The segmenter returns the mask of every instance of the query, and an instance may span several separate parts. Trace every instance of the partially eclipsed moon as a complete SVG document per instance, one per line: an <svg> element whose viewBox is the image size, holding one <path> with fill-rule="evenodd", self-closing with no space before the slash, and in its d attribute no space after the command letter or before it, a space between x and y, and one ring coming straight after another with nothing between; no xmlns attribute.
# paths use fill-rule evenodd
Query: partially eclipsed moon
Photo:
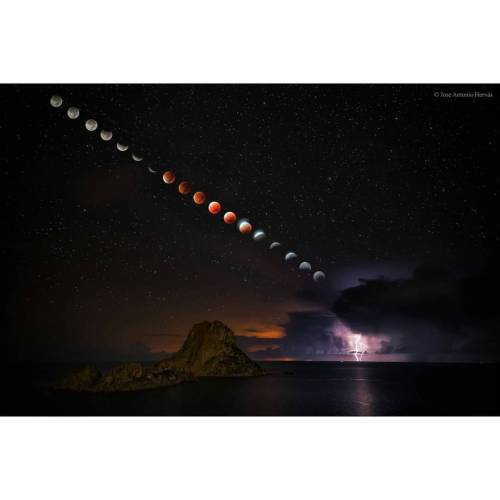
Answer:
<svg viewBox="0 0 500 500"><path fill-rule="evenodd" d="M295 258L297 258L297 254L293 252L288 252L285 257L285 261L289 261Z"/></svg>
<svg viewBox="0 0 500 500"><path fill-rule="evenodd" d="M128 149L128 145L122 144L118 142L117 145L116 144L118 150L122 152L127 150Z"/></svg>
<svg viewBox="0 0 500 500"><path fill-rule="evenodd" d="M253 239L256 241L260 241L264 240L266 236L264 231L260 229L258 230L256 230L253 234Z"/></svg>
<svg viewBox="0 0 500 500"><path fill-rule="evenodd" d="M150 167L148 167L148 171L153 174L155 174L158 172Z"/></svg>
<svg viewBox="0 0 500 500"><path fill-rule="evenodd" d="M312 267L310 263L305 261L302 261L299 266L299 270L306 271L311 271Z"/></svg>
<svg viewBox="0 0 500 500"><path fill-rule="evenodd" d="M270 244L269 249L271 249L271 250L280 246L282 245L280 243L275 241L276 242L271 243L271 246Z"/></svg>
<svg viewBox="0 0 500 500"><path fill-rule="evenodd" d="M245 234L247 234L251 232L252 231L252 227L250 223L248 222L242 222L244 223L240 224L239 229L240 233Z"/></svg>
<svg viewBox="0 0 500 500"><path fill-rule="evenodd" d="M113 135L111 131L101 130L100 135L101 139L105 141L107 141L111 140L112 136Z"/></svg>
<svg viewBox="0 0 500 500"><path fill-rule="evenodd" d="M313 274L313 278L315 282L318 282L324 280L326 277L325 273L321 271L317 271Z"/></svg>
<svg viewBox="0 0 500 500"><path fill-rule="evenodd" d="M132 154L133 161L134 160L138 162L142 161L143 159L143 158L138 156L134 154Z"/></svg>
<svg viewBox="0 0 500 500"><path fill-rule="evenodd" d="M163 175L163 180L166 184L170 184L174 183L176 178L174 173L171 171L165 171Z"/></svg>

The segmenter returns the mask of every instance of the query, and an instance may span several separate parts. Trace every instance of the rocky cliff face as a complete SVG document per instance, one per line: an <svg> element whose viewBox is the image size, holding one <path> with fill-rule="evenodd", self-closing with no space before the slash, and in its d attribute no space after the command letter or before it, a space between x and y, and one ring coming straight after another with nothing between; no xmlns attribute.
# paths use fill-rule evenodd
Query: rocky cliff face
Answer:
<svg viewBox="0 0 500 500"><path fill-rule="evenodd" d="M212 376L257 376L265 373L258 364L252 361L236 344L234 334L231 329L219 321L199 323L193 326L181 349L171 357L163 360L151 366L145 366L138 363L127 363L114 368L103 376L96 367L88 366L66 377L56 388L64 390L103 392L141 390L175 385L182 382L193 380L197 377Z"/></svg>
<svg viewBox="0 0 500 500"><path fill-rule="evenodd" d="M96 367L90 366L85 367L71 374L60 382L61 383L54 388L63 390L101 392L128 391L150 389L174 385L194 379L192 375L181 370L166 366L159 366L158 364L151 366L145 366L138 363L126 363L115 367L103 376Z"/></svg>
<svg viewBox="0 0 500 500"><path fill-rule="evenodd" d="M174 356L161 362L165 365L191 373L196 376L253 376L265 374L257 363L253 362L236 344L233 331L220 321L209 322L205 321L194 325L182 347Z"/></svg>

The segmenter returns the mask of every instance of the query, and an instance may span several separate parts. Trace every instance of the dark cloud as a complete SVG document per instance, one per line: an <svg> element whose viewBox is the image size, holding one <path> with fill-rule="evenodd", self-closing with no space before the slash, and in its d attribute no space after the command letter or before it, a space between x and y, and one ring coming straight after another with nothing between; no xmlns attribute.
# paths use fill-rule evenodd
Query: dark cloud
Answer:
<svg viewBox="0 0 500 500"><path fill-rule="evenodd" d="M379 354L404 352L421 354L458 353L464 356L468 353L483 354L487 357L500 357L500 340L496 326L500 317L496 303L500 282L498 268L494 266L485 268L480 272L464 277L454 277L442 268L426 266L417 268L410 279L389 280L384 278L365 280L360 280L360 285L343 291L333 305L333 311L354 330L369 336L389 336L390 340L381 340Z"/></svg>

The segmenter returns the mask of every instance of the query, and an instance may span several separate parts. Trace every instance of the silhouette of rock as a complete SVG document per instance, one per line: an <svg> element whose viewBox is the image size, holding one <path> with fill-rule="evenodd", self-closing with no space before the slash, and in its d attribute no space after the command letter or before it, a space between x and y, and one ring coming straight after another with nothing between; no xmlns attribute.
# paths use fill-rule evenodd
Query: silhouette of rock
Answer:
<svg viewBox="0 0 500 500"><path fill-rule="evenodd" d="M242 351L237 347L233 331L220 321L211 322L206 321L194 325L182 347L176 354L151 366L145 366L138 363L126 363L115 367L103 376L95 366L88 366L66 377L56 388L65 390L103 392L142 390L169 386L207 376L256 376L265 374L261 367L253 361Z"/></svg>
<svg viewBox="0 0 500 500"><path fill-rule="evenodd" d="M150 389L175 385L182 382L192 380L194 377L190 374L178 369L164 365L160 366L156 364L152 366L144 366L139 363L126 363L113 368L103 376L95 366L88 366L70 375L62 380L62 382L54 388L62 390L101 392L128 391L137 390Z"/></svg>
<svg viewBox="0 0 500 500"><path fill-rule="evenodd" d="M82 391L89 390L89 388L94 386L101 380L101 372L94 366L85 366L85 367L73 373L62 379L60 383L56 388L64 390Z"/></svg>
<svg viewBox="0 0 500 500"><path fill-rule="evenodd" d="M237 347L233 331L223 323L217 320L211 323L207 321L194 325L181 349L171 357L158 363L180 369L199 377L210 376L257 376L265 373L259 365L253 361L242 351Z"/></svg>

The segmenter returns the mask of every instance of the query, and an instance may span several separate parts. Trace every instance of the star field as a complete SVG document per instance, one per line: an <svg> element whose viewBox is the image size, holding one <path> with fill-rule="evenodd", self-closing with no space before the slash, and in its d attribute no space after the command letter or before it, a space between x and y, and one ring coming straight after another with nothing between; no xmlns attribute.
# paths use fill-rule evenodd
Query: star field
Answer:
<svg viewBox="0 0 500 500"><path fill-rule="evenodd" d="M222 319L237 331L254 326L279 330L289 311L300 307L299 291L315 288L309 275L295 269L302 258L328 274L327 290L339 290L338 273L345 269L400 265L409 269L421 262L445 263L458 272L495 254L498 244L496 213L500 185L495 160L499 136L497 99L438 100L433 94L447 86L333 85L124 85L39 85L3 87L1 95L4 112L0 131L8 140L8 154L2 161L4 218L12 324L18 325L21 338L29 345L123 346L139 340L154 350L176 350L190 327L197 320ZM178 180L186 179L213 199L266 231L266 242L254 242L192 202L161 181L161 172L174 169ZM113 131L113 141L104 142L84 128L86 118L96 118L100 128ZM81 108L80 119L69 121L65 111L70 104ZM55 93L64 97L62 109L51 109L48 98ZM282 262L286 250L294 250L300 257L293 266ZM115 140L131 145L127 154L116 151ZM269 242L279 240L284 246L276 253L268 251ZM132 162L129 152L145 157L142 163ZM148 173L147 165L160 172L157 176Z"/></svg>

